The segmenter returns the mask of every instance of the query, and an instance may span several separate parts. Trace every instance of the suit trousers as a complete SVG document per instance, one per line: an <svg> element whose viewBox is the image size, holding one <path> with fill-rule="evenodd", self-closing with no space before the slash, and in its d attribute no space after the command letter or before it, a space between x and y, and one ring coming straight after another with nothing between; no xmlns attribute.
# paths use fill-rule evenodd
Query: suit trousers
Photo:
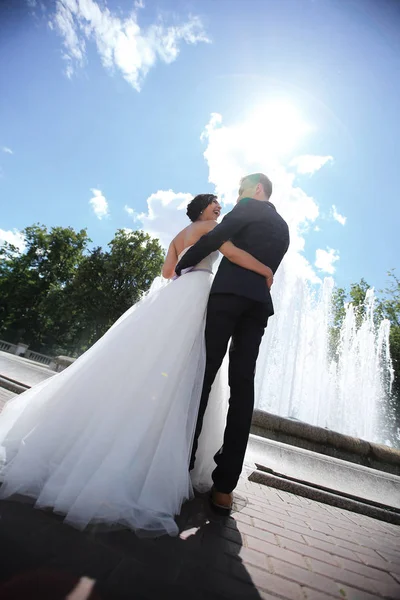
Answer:
<svg viewBox="0 0 400 600"><path fill-rule="evenodd" d="M218 293L210 295L207 311L205 336L206 348L206 364L204 380L190 463L190 471L194 467L196 452L211 388L226 353L229 341L231 340L229 351L229 379L230 393L228 414L222 447L214 458L217 466L211 475L216 488L219 492L230 493L236 486L242 470L252 419L254 404L254 377L259 348L270 313L268 304L239 295Z"/></svg>

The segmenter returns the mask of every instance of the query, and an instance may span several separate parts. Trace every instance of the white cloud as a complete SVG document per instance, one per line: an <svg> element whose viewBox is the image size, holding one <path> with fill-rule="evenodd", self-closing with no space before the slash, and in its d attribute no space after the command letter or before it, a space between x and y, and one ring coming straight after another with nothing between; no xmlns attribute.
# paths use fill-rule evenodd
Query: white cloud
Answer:
<svg viewBox="0 0 400 600"><path fill-rule="evenodd" d="M129 215L133 217L135 214L135 210L127 205L126 206L125 204L124 209L127 213Z"/></svg>
<svg viewBox="0 0 400 600"><path fill-rule="evenodd" d="M336 268L334 265L335 262L339 260L339 253L336 249L327 248L327 250L319 249L316 250L316 255L315 266L320 270L331 275L335 272Z"/></svg>
<svg viewBox="0 0 400 600"><path fill-rule="evenodd" d="M294 184L294 174L288 173L281 163L281 159L274 155L274 140L268 136L268 130L256 136L252 116L235 125L223 125L221 115L213 114L202 135L202 139L208 143L204 155L209 167L209 181L214 184L216 192L225 204L231 204L235 202L240 178L246 174L260 171L268 174L273 183L273 196L272 200L281 214L288 222L291 232L291 244L290 253L297 257L292 259L293 268L297 270L299 276L303 276L316 282L318 279L310 265L298 255L305 249L304 231L310 224L315 222L319 215L319 209L317 203L299 187Z"/></svg>
<svg viewBox="0 0 400 600"><path fill-rule="evenodd" d="M24 236L21 232L16 229L10 230L4 230L0 229L0 246L7 242L18 248L18 250L22 252L25 248L25 241Z"/></svg>
<svg viewBox="0 0 400 600"><path fill-rule="evenodd" d="M307 174L311 175L322 168L326 164L334 162L332 156L303 155L295 158L290 162L290 166L292 166L296 168L297 173L302 174Z"/></svg>
<svg viewBox="0 0 400 600"><path fill-rule="evenodd" d="M206 145L204 155L209 168L209 180L223 205L225 211L230 210L237 197L239 181L243 175L254 172L264 172L272 179L274 189L272 201L289 224L291 237L291 245L285 261L285 278L289 277L292 286L297 279L306 280L312 283L322 282L315 269L304 255L306 236L307 232L314 228L318 230L319 207L316 201L295 183L296 174L290 172L284 167L282 156L275 152L275 139L268 135L267 127L261 136L256 130L253 115L232 124L224 124L221 115L214 112L200 137ZM181 229L189 224L184 208L191 198L191 194L178 194L170 190L153 193L148 200L148 212L133 216L136 224L152 235L161 238L163 245L167 246L171 240ZM316 268L329 273L334 271L333 264L338 258L336 251L318 251ZM260 123L260 113L256 120Z"/></svg>
<svg viewBox="0 0 400 600"><path fill-rule="evenodd" d="M109 216L108 202L107 201L101 190L96 189L92 187L91 191L94 195L89 202L93 209L95 214L100 220L108 216Z"/></svg>
<svg viewBox="0 0 400 600"><path fill-rule="evenodd" d="M190 223L186 214L186 206L194 196L189 193L176 193L171 190L161 190L152 194L147 200L148 212L135 215L134 220L141 223L141 228L154 237L158 237L162 245L166 248L174 237L180 231Z"/></svg>
<svg viewBox="0 0 400 600"><path fill-rule="evenodd" d="M11 155L14 154L13 150L8 147L4 146L3 145L2 150L3 152Z"/></svg>
<svg viewBox="0 0 400 600"><path fill-rule="evenodd" d="M205 33L200 19L194 15L185 22L166 26L161 18L143 30L138 24L136 11L144 6L142 1L136 2L135 10L125 19L113 14L107 6L100 6L95 0L57 0L55 13L49 24L52 29L56 29L63 39L64 52L63 57L66 62L66 73L69 78L73 75L77 67L82 67L86 59L86 41L94 41L103 66L110 71L115 69L120 72L127 82L139 91L143 81L149 70L160 60L168 64L174 61L179 55L181 43L192 44L209 41Z"/></svg>
<svg viewBox="0 0 400 600"><path fill-rule="evenodd" d="M332 215L333 219L340 223L340 224L344 226L346 224L347 218L339 213L335 205L332 205Z"/></svg>

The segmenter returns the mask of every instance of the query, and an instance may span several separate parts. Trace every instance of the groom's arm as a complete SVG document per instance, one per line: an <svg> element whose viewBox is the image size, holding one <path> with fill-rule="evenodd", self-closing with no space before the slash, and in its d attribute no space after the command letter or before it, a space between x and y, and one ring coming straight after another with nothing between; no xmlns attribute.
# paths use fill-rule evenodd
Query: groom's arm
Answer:
<svg viewBox="0 0 400 600"><path fill-rule="evenodd" d="M175 268L176 275L180 275L182 270L193 266L197 264L204 258L221 247L224 243L228 241L252 220L252 211L244 198L240 203L235 206L233 210L226 215L220 224L216 226L213 230L200 238L184 255Z"/></svg>

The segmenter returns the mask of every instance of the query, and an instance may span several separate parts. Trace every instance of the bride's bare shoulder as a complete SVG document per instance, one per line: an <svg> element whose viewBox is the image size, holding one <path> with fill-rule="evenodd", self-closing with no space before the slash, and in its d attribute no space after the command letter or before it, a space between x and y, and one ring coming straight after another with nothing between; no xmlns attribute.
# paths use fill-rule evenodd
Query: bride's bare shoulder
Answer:
<svg viewBox="0 0 400 600"><path fill-rule="evenodd" d="M218 223L214 220L209 220L207 221L203 221L203 226L205 231L208 232L212 230L216 227Z"/></svg>
<svg viewBox="0 0 400 600"><path fill-rule="evenodd" d="M216 226L216 221L199 221L192 223L178 233L173 242L177 251L177 254L179 254L185 249L190 246L194 244L204 235L210 231Z"/></svg>
<svg viewBox="0 0 400 600"><path fill-rule="evenodd" d="M199 221L194 223L190 226L191 230L190 233L191 243L195 243L199 239L210 231L216 226L216 222L212 220L208 220L206 221Z"/></svg>

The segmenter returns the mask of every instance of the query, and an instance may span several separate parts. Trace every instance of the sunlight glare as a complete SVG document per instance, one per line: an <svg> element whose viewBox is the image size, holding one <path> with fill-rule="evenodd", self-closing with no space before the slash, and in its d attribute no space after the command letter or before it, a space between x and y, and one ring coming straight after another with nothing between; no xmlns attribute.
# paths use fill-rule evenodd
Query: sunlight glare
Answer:
<svg viewBox="0 0 400 600"><path fill-rule="evenodd" d="M297 109L292 104L285 100L273 100L251 111L249 132L253 136L257 147L265 149L270 157L278 158L292 151L304 135L310 131L310 126L306 123Z"/></svg>

